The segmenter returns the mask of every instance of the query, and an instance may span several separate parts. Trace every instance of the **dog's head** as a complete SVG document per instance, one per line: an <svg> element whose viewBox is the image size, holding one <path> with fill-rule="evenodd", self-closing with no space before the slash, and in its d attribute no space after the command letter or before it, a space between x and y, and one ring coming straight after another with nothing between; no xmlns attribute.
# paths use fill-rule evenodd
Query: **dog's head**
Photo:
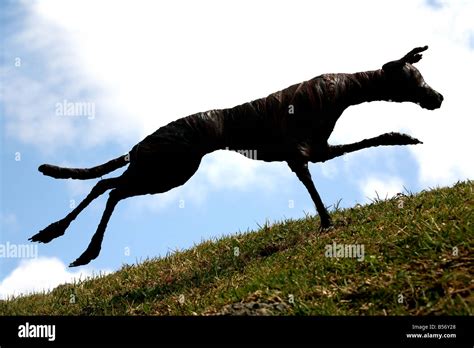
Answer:
<svg viewBox="0 0 474 348"><path fill-rule="evenodd" d="M383 65L382 70L385 76L387 99L398 102L412 102L417 104L426 109L433 110L439 108L443 100L443 96L438 92L430 87L425 81L419 70L412 65L422 58L421 52L427 50L428 46L415 48L408 53L401 59L389 62Z"/></svg>

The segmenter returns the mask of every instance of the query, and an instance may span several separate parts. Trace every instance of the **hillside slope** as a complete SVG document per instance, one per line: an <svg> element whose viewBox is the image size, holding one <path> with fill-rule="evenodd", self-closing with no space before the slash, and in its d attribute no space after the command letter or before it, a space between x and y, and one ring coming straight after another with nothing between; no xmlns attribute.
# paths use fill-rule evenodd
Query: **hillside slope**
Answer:
<svg viewBox="0 0 474 348"><path fill-rule="evenodd" d="M401 195L385 201L376 201L371 204L332 212L335 228L322 234L316 231L317 218L290 220L263 227L258 231L229 236L218 240L205 242L191 249L175 253L165 258L148 260L138 265L126 266L115 273L78 283L59 286L50 293L26 296L0 302L0 315L205 315L226 314L275 315L424 315L429 314L472 315L474 306L473 203L473 181L459 182L451 188L441 188L414 195Z"/></svg>

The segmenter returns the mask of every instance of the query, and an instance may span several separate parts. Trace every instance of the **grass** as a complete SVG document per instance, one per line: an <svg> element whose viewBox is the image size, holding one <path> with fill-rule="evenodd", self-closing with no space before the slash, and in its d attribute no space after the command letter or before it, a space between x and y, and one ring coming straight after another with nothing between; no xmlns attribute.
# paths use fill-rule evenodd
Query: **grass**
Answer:
<svg viewBox="0 0 474 348"><path fill-rule="evenodd" d="M0 315L214 315L218 314L280 315L473 315L474 270L473 243L473 181L460 182L449 188L440 188L416 194L399 195L389 200L377 199L370 204L342 210L337 208L331 214L336 227L322 234L316 229L320 219L311 217L263 226L257 231L229 236L215 241L207 241L188 250L177 252L164 258L147 260L138 265L127 265L115 273L60 286L50 292L19 297L0 302ZM326 257L326 246L334 243L364 246L364 257L362 261L349 257Z"/></svg>

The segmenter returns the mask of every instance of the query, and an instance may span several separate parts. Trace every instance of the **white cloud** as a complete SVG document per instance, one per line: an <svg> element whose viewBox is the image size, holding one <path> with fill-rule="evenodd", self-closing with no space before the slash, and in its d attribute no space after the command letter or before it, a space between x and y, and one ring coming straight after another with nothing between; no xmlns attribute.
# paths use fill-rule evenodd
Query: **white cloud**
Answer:
<svg viewBox="0 0 474 348"><path fill-rule="evenodd" d="M61 284L74 282L74 280L83 280L93 275L93 272L88 268L74 272L69 271L64 263L57 258L40 257L35 259L22 260L17 268L16 268L0 282L0 299L5 299L12 296L17 296L22 294L26 294L51 290ZM107 271L100 271L101 274L111 273ZM96 276L99 273L95 272Z"/></svg>
<svg viewBox="0 0 474 348"><path fill-rule="evenodd" d="M386 199L390 198L394 196L398 193L404 193L403 181L397 177L377 177L373 176L359 182L359 186L363 194L363 201L367 202L375 198Z"/></svg>
<svg viewBox="0 0 474 348"><path fill-rule="evenodd" d="M138 212L150 211L156 213L162 211L162 210L171 206L178 207L187 207L190 203L198 206L203 203L207 195L208 190L197 183L192 183L194 184L180 186L164 193L133 197L131 200L127 201L128 207L127 211L134 215Z"/></svg>
<svg viewBox="0 0 474 348"><path fill-rule="evenodd" d="M474 174L473 162L466 160L464 152L454 153L458 149L473 148L469 90L465 76L473 76L473 51L469 49L469 38L473 31L472 19L474 12L473 2L445 2L438 11L427 7L423 1L333 1L329 2L249 1L222 2L218 0L155 2L75 1L46 0L35 2L23 30L9 40L26 52L24 67L37 63L27 60L35 54L43 58L41 76L32 76L12 66L1 69L6 81L5 102L7 134L47 151L62 147L90 148L113 141L117 143L117 154L124 152L119 146L130 147L157 128L180 117L214 108L229 107L254 99L325 72L352 72L379 68L386 61L398 58L412 48L426 43L430 46L419 66L428 83L445 95L445 102L440 110L432 112L421 110L417 106L374 103L357 106L346 111L336 128L331 140L347 142L389 131L405 130L424 141L424 146L409 147L420 165L420 180L423 185L451 182ZM268 165L217 153L202 169L207 177L195 197L202 196L208 182L214 188L250 188L258 183L268 188L278 186L278 179L272 177L273 172L284 173L277 167L265 169ZM53 113L55 103L62 100L83 101L82 94L92 89L96 105L96 119L60 118ZM157 202L175 201L184 190L159 197ZM323 175L331 175L333 168L326 168Z"/></svg>
<svg viewBox="0 0 474 348"><path fill-rule="evenodd" d="M198 206L202 204L210 193L214 191L227 189L250 192L275 191L283 192L285 187L288 187L290 180L296 180L296 176L291 171L286 163L265 163L249 159L244 156L232 151L217 151L209 155L205 156L197 173L189 182L184 185L164 193L158 194L151 196L134 197L131 207L140 211L144 208L157 212L171 205L178 207L183 203L187 205L190 203Z"/></svg>
<svg viewBox="0 0 474 348"><path fill-rule="evenodd" d="M19 223L17 217L14 213L10 212L1 212L0 210L0 226L2 230L3 231L7 231L12 232L17 230L19 226ZM0 234L2 236L3 238L3 234Z"/></svg>
<svg viewBox="0 0 474 348"><path fill-rule="evenodd" d="M217 151L210 156L204 165L200 169L206 177L208 184L215 189L221 189L225 188L232 189L239 189L245 191L254 191L258 189L273 190L280 185L282 181L294 176L286 163L266 163L249 159L242 155L232 151Z"/></svg>
<svg viewBox="0 0 474 348"><path fill-rule="evenodd" d="M414 33L415 37L420 36L419 44L427 43L431 46L417 65L428 84L446 97L440 110L432 111L422 110L418 106L409 104L377 103L367 103L348 109L338 123L331 138L337 142L355 141L390 131L404 131L422 140L425 144L408 147L419 164L419 180L422 186L446 185L461 179L472 178L474 174L474 162L467 159L469 149L474 148L474 141L471 133L474 125L470 111L470 88L467 83L467 76L474 77L474 52L469 45L469 35L474 32L472 18L474 14L474 2L445 2L440 10L427 12L422 15L416 11L406 11L403 17L406 25L395 27L401 38L410 37L410 32ZM401 41L393 41L395 48L386 49L388 59L400 56L411 47ZM422 35L410 26L419 24L423 22ZM423 16L422 20L414 20L418 16ZM394 19L403 18L395 15Z"/></svg>
<svg viewBox="0 0 474 348"><path fill-rule="evenodd" d="M66 180L68 181L65 181L66 188L68 192L71 196L71 198L83 198L88 194L89 194L92 189L97 182L95 181L72 180Z"/></svg>
<svg viewBox="0 0 474 348"><path fill-rule="evenodd" d="M335 162L333 161L328 161L319 166L321 173L325 178L332 179L339 173L339 169ZM346 162L348 157L344 157Z"/></svg>

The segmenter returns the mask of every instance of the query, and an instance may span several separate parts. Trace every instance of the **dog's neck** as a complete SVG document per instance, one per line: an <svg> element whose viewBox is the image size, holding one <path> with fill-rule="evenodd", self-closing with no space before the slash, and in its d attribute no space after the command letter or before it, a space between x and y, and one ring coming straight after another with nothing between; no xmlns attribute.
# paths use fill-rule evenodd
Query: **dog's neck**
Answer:
<svg viewBox="0 0 474 348"><path fill-rule="evenodd" d="M342 103L346 108L352 105L356 105L365 102L379 101L383 100L387 101L391 99L387 92L386 81L383 70L379 69L380 70L361 72L350 74L345 74L343 79L344 83L342 84L340 97Z"/></svg>
<svg viewBox="0 0 474 348"><path fill-rule="evenodd" d="M321 75L322 79L317 78L317 87L311 92L327 94L325 98L321 95L310 99L321 104L313 105L317 113L313 116L322 119L326 118L316 130L318 134L316 137L318 141L324 141L328 138L341 114L347 107L365 102L384 100L389 100L384 73L381 69L351 74L331 74ZM245 105L223 110L214 110L213 121L216 125L210 128L205 138L214 140L212 144L207 144L206 152L211 152L218 149L240 149L248 147L248 143L253 144L259 142L265 136L264 129L259 128L258 118L254 117L253 113L238 112L245 111ZM248 110L254 111L255 107Z"/></svg>

